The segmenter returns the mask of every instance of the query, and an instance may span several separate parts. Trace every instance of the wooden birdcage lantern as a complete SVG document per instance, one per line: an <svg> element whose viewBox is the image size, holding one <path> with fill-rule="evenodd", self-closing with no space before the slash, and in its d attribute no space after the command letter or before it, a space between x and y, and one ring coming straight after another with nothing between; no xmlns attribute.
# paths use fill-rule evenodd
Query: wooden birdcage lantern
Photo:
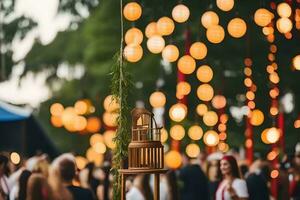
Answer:
<svg viewBox="0 0 300 200"><path fill-rule="evenodd" d="M158 128L154 118L153 114L145 109L134 109L132 112L132 136L131 141L129 145L128 152L128 159L129 169L138 169L142 170L153 169L164 169L164 162L163 158L164 154L163 147L160 140L160 128Z"/></svg>
<svg viewBox="0 0 300 200"><path fill-rule="evenodd" d="M121 196L123 200L125 200L125 180L127 175L138 174L155 174L154 185L154 200L159 200L159 174L164 173L168 170L164 170L164 151L163 146L161 142L161 136L160 132L161 128L157 127L153 114L145 109L140 108L136 108L131 112L132 116L132 124L131 141L128 147L128 169L120 169L119 171L121 175L122 189Z"/></svg>

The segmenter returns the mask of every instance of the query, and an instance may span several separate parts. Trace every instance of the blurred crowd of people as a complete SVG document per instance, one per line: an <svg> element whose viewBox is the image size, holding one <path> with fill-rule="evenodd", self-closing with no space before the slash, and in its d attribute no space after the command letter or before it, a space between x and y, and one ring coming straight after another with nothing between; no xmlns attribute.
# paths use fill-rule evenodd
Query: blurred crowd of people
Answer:
<svg viewBox="0 0 300 200"><path fill-rule="evenodd" d="M269 161L261 159L257 159L250 165L243 161L238 154L233 151L225 155L221 153L215 153L208 155L201 153L197 159L191 159L183 155L183 163L181 168L174 170L170 169L166 174L161 175L160 182L160 200L207 200L211 199L220 200L266 200L270 199L287 200L300 200L300 144L296 149L295 154L291 156L283 156L283 161L275 168L278 174L272 175L274 171L274 167ZM79 170L76 165L75 156L70 153L63 154L56 158L51 162L47 155L39 155L28 159L17 166L12 164L5 153L0 153L0 200L107 200L112 199L112 192L113 179L110 173L111 163L109 159L105 161L101 167L96 166L92 163L88 163L83 169ZM153 200L154 179L154 175L144 174L129 177L126 181L126 200ZM276 196L275 198L273 188L274 180L276 185Z"/></svg>

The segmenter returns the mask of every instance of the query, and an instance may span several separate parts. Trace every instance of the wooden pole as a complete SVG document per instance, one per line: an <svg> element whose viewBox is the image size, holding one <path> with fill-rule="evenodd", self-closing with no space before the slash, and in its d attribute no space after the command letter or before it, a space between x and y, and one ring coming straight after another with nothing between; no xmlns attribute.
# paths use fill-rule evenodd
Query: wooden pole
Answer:
<svg viewBox="0 0 300 200"><path fill-rule="evenodd" d="M122 172L121 177L121 200L126 200L126 195L125 197L126 193L126 189L125 186L126 188L125 181L126 183L126 178L124 174Z"/></svg>
<svg viewBox="0 0 300 200"><path fill-rule="evenodd" d="M160 181L160 175L159 173L155 173L154 192L154 200L159 200L160 198L160 187L159 189Z"/></svg>

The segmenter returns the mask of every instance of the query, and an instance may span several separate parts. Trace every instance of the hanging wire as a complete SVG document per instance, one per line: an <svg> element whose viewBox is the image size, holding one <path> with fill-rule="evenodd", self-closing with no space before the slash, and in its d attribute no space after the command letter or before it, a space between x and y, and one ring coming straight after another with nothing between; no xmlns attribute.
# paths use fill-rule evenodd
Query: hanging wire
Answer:
<svg viewBox="0 0 300 200"><path fill-rule="evenodd" d="M120 72L119 89L119 97L120 107L122 107L122 98L123 94L122 87L122 83L124 78L123 73L123 44L124 30L123 13L123 0L120 0L120 22L121 30L120 49L119 66L120 68L119 72ZM120 117L122 118L121 114L122 115L124 113L120 112Z"/></svg>

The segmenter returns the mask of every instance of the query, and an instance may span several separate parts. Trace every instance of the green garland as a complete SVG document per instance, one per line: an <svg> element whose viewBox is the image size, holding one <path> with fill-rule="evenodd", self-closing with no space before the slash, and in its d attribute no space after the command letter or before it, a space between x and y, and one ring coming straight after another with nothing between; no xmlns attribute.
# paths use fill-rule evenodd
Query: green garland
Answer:
<svg viewBox="0 0 300 200"><path fill-rule="evenodd" d="M112 69L112 96L116 99L120 106L118 121L118 126L116 136L114 140L116 144L116 148L114 149L113 164L112 173L114 177L113 188L113 199L117 200L121 199L121 178L118 170L124 167L124 161L127 157L128 150L128 146L130 141L130 125L128 120L130 109L128 105L128 96L130 88L132 84L129 73L125 69L126 65L124 64L123 57L123 39L124 35L123 26L123 15L122 11L123 7L123 2L120 0L120 15L121 35L120 50L114 57L114 63Z"/></svg>
<svg viewBox="0 0 300 200"><path fill-rule="evenodd" d="M128 116L130 115L130 109L128 105L127 98L129 93L129 89L131 85L130 77L129 73L125 72L124 66L120 67L120 65L114 65L112 73L112 94L117 101L119 102L120 106L118 121L118 126L116 136L114 140L116 144L116 148L114 149L113 164L112 173L114 177L113 191L113 200L120 200L121 183L120 175L117 170L123 168L123 162L127 157L128 147L130 140L131 136L130 129L130 124L128 120ZM122 60L122 57L118 56L116 57L120 60Z"/></svg>

